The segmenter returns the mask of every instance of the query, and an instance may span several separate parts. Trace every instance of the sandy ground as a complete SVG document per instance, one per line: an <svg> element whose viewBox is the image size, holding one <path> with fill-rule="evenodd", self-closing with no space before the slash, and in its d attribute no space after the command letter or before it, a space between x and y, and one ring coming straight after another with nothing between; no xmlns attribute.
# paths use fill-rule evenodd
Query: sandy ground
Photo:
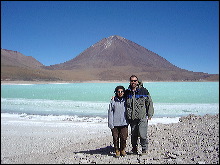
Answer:
<svg viewBox="0 0 220 165"><path fill-rule="evenodd" d="M56 121L32 120L3 116L1 118L1 164L38 164L42 163L59 164L77 164L81 163L86 164L117 164L121 163L126 164L161 163L176 164L219 164L219 114L214 115L197 116L191 115L181 118L179 123L149 125L148 131L149 141L149 150L147 155L141 156L141 147L139 146L139 155L134 155L129 152L131 150L130 135L130 128L129 131L129 137L127 143L127 156L118 158L114 158L114 153L111 133L106 122L86 122Z"/></svg>

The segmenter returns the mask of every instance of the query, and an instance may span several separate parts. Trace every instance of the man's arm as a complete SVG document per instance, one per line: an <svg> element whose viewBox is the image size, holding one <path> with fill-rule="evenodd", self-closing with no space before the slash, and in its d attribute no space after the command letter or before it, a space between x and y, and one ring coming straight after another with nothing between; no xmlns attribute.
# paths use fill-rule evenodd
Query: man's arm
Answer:
<svg viewBox="0 0 220 165"><path fill-rule="evenodd" d="M148 98L146 102L146 106L148 110L148 120L152 120L151 119L154 114L154 111L153 102L151 98L150 94L148 94Z"/></svg>

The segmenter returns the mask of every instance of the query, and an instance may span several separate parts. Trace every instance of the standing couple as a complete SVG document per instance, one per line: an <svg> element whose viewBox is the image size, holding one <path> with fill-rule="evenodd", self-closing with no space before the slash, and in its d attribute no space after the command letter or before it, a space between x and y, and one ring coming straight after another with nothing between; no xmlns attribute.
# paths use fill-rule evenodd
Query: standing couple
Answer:
<svg viewBox="0 0 220 165"><path fill-rule="evenodd" d="M144 88L142 83L138 81L137 76L133 75L130 78L130 84L127 90L122 86L117 86L115 89L115 97L110 101L108 113L108 127L112 130L113 141L115 152L116 157L122 156L126 156L126 143L128 135L128 125L130 124L131 130L131 134L132 154L138 154L138 137L140 137L140 142L142 149L142 155L147 154L148 144L147 132L148 124L148 120L152 120L151 119L154 113L153 103L150 94L146 88Z"/></svg>

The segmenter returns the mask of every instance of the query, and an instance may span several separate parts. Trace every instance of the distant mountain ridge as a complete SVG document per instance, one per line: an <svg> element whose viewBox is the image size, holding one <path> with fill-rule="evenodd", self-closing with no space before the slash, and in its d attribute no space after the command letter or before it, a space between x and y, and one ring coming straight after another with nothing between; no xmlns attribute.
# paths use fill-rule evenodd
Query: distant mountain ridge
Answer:
<svg viewBox="0 0 220 165"><path fill-rule="evenodd" d="M137 44L118 35L114 35L99 41L91 46L74 58L63 63L47 66L45 66L32 57L28 57L18 53L18 52L1 49L1 58L2 60L1 65L3 76L1 76L2 80L6 78L10 79L16 76L16 79L21 79L24 77L27 79L40 80L63 80L68 81L75 80L79 81L96 80L128 80L131 74L135 74L145 81L219 81L219 74L211 74L199 72L194 72L179 68L168 61L164 58L153 52ZM29 71L29 75L24 76L25 74L19 77L19 73L15 74L14 71L9 72L9 66L21 68L28 67ZM32 75L32 72L37 74ZM10 56L17 56L13 58Z"/></svg>
<svg viewBox="0 0 220 165"><path fill-rule="evenodd" d="M43 64L38 61L34 58L30 56L26 56L16 51L9 50L3 49L1 49L1 65L17 66L21 67L25 67L38 68L44 66Z"/></svg>

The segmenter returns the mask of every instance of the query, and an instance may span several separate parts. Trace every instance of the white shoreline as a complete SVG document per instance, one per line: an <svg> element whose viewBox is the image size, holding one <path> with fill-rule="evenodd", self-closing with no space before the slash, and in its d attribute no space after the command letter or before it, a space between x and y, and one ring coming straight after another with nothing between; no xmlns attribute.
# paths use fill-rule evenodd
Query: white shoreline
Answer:
<svg viewBox="0 0 220 165"><path fill-rule="evenodd" d="M87 117L71 116L66 115L58 116L48 115L44 116L38 115L16 114L6 113L1 113L1 118L2 124L8 123L8 124L12 125L13 124L19 123L25 126L26 125L42 125L42 123L52 125L49 123L53 123L52 126L56 126L56 124L66 125L74 123L81 123L82 125L86 125L92 123L99 123L106 124L107 127L107 121L108 122L107 118L97 117ZM152 120L149 120L148 123L150 125L165 124L178 123L180 117L153 117Z"/></svg>
<svg viewBox="0 0 220 165"><path fill-rule="evenodd" d="M106 123L78 122L72 122L59 120L49 121L50 120L36 119L32 120L32 119L18 117L17 115L4 115L4 113L1 117L1 156L13 156L21 154L37 153L42 152L51 152L52 150L64 147L68 144L67 142L75 143L79 141L83 142L87 140L95 138L99 133L99 137L104 137L108 131L109 134L109 130ZM58 141L53 143L50 141ZM24 149L19 150L20 147Z"/></svg>

